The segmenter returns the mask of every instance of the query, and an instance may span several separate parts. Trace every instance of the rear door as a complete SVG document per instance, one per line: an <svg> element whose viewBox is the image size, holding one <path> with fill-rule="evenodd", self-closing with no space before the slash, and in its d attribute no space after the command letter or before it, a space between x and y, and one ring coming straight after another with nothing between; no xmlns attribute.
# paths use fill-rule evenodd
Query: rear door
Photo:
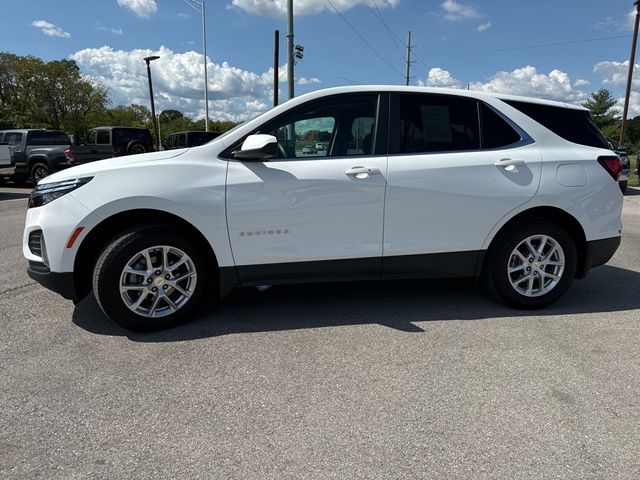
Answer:
<svg viewBox="0 0 640 480"><path fill-rule="evenodd" d="M249 283L277 279L355 277L379 276L381 272L382 238L386 171L386 133L382 134L381 118L379 107L388 96L372 93L339 95L318 100L299 106L253 132L274 135L278 140L280 154L269 161L249 161L229 160L227 183L227 213L229 234L234 258L241 281ZM302 148L319 140L329 144L329 150L303 155Z"/></svg>
<svg viewBox="0 0 640 480"><path fill-rule="evenodd" d="M384 274L389 275L473 276L479 252L492 227L507 214L533 197L539 185L542 159L538 146L521 130L496 110L474 99L452 95L416 94L397 94L392 103L391 138L384 232Z"/></svg>

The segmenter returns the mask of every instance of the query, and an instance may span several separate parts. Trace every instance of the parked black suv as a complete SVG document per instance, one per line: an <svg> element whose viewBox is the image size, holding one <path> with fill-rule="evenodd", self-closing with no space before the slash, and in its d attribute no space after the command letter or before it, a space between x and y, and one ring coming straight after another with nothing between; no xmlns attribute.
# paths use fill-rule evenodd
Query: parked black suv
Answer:
<svg viewBox="0 0 640 480"><path fill-rule="evenodd" d="M15 172L13 177L16 182L21 182L28 179L35 183L46 176L55 171L61 170L70 166L64 153L71 143L69 138L64 132L56 130L32 129L14 129L0 131L0 143L7 143L10 148L12 161L15 166Z"/></svg>
<svg viewBox="0 0 640 480"><path fill-rule="evenodd" d="M222 134L219 132L191 131L183 131L181 132L176 132L169 135L162 143L165 149L173 149L193 147L202 145L209 142Z"/></svg>
<svg viewBox="0 0 640 480"><path fill-rule="evenodd" d="M65 153L70 164L76 165L106 158L143 153L154 150L153 141L150 133L147 129L143 128L108 126L94 128L89 130L87 139L78 145L74 145L68 149Z"/></svg>

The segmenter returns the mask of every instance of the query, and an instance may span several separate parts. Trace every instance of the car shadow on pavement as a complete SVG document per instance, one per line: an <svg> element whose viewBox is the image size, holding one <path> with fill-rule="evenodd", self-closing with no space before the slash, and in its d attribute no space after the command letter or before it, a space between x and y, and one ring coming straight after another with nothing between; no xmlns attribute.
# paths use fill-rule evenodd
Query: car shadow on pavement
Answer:
<svg viewBox="0 0 640 480"><path fill-rule="evenodd" d="M31 190L27 190L29 191L22 192L16 191L18 192L0 192L0 201L8 200L25 199L29 197L31 192Z"/></svg>
<svg viewBox="0 0 640 480"><path fill-rule="evenodd" d="M605 265L592 271L587 279L575 282L567 294L552 306L542 310L530 311L514 310L496 302L477 288L471 280L426 280L355 283L315 284L273 287L263 291L248 288L237 289L219 305L205 307L188 323L165 331L146 333L129 332L108 320L90 295L77 305L73 314L73 323L94 334L125 336L136 342L177 342L240 333L278 331L328 327L376 324L409 333L421 333L425 330L416 324L420 322L455 320L478 320L508 317L538 317L632 310L640 308L640 272Z"/></svg>
<svg viewBox="0 0 640 480"><path fill-rule="evenodd" d="M628 186L626 190L624 195L627 196L636 196L640 195L640 187L632 187Z"/></svg>

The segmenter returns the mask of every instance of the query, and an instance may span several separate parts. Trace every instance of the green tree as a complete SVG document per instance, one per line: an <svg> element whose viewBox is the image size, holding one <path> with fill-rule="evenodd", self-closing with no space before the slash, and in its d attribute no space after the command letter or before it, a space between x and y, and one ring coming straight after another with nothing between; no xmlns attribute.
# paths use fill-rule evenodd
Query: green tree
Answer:
<svg viewBox="0 0 640 480"><path fill-rule="evenodd" d="M601 89L591 94L591 98L584 102L583 106L589 109L593 119L596 124L601 130L609 126L615 125L617 116L619 112L617 109L613 108L617 102L611 91L607 89Z"/></svg>
<svg viewBox="0 0 640 480"><path fill-rule="evenodd" d="M19 56L6 52L0 52L0 102L3 122L11 121L13 127L46 127L66 130L76 134L82 133L89 126L91 116L107 107L108 99L105 88L82 76L75 61L66 59L47 62L32 56Z"/></svg>

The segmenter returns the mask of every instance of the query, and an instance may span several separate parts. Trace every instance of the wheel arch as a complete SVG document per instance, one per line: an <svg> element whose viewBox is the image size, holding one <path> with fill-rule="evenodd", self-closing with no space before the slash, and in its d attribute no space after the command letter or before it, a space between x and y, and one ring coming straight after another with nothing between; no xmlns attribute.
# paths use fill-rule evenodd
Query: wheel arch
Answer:
<svg viewBox="0 0 640 480"><path fill-rule="evenodd" d="M37 155L30 156L27 161L27 168L30 172L34 165L38 164L39 163L45 164L50 170L52 169L52 165L48 157L44 155L36 154Z"/></svg>
<svg viewBox="0 0 640 480"><path fill-rule="evenodd" d="M579 221L573 216L567 212L559 208L547 206L542 206L529 209L519 213L502 225L490 241L487 251L489 253L499 239L516 225L533 220L545 220L554 222L566 230L574 241L576 247L577 257L577 265L575 278L585 278L588 269L587 262L587 255L588 247L585 232ZM491 255L483 255L477 271L479 277L484 270L486 261Z"/></svg>
<svg viewBox="0 0 640 480"><path fill-rule="evenodd" d="M144 224L158 224L176 227L190 239L194 239L198 246L206 255L206 268L212 271L219 271L219 264L213 247L200 230L187 221L171 213L159 210L149 209L135 209L119 212L105 219L90 230L80 245L74 261L74 281L77 300L82 298L91 291L93 269L100 253L113 237L124 230ZM214 287L220 289L220 282L214 274L212 277L215 281Z"/></svg>

